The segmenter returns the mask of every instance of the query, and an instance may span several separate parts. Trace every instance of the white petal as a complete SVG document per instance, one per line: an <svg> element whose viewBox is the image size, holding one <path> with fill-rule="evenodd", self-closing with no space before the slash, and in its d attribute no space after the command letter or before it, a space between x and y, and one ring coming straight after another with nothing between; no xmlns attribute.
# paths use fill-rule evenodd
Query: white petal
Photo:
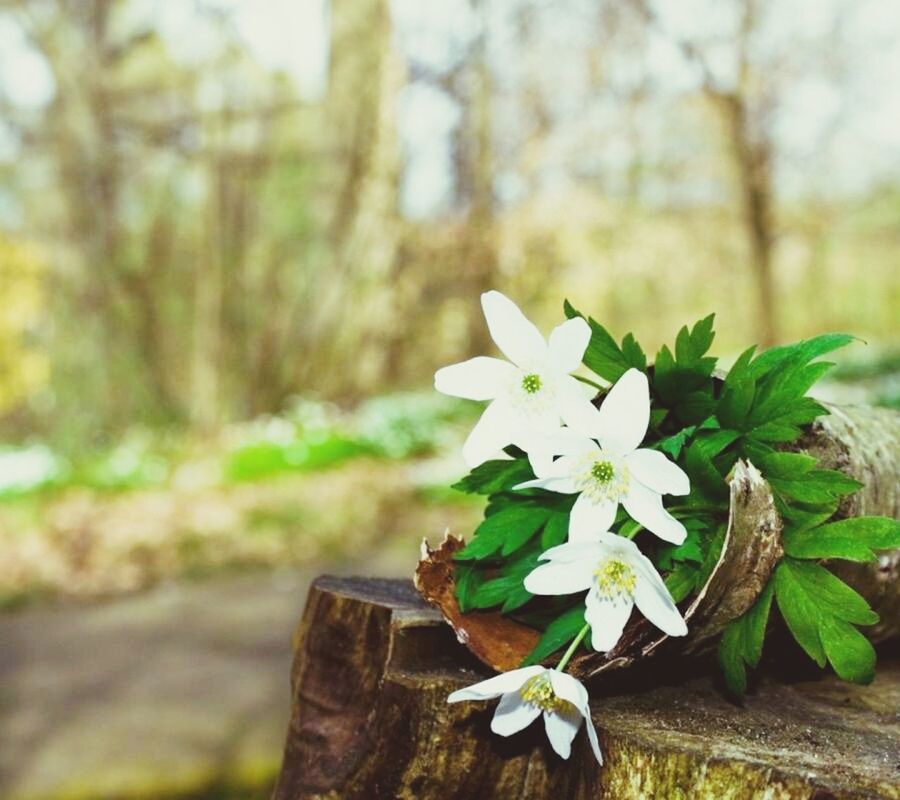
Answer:
<svg viewBox="0 0 900 800"><path fill-rule="evenodd" d="M515 485L513 489L540 488L560 493L571 494L578 491L573 476L576 470L576 461L571 457L564 456L548 464L538 463L541 471L538 478Z"/></svg>
<svg viewBox="0 0 900 800"><path fill-rule="evenodd" d="M484 700L491 699L510 692L517 692L528 679L543 672L545 668L539 665L535 665L502 673L468 687L455 691L449 695L448 702L452 703L468 700Z"/></svg>
<svg viewBox="0 0 900 800"><path fill-rule="evenodd" d="M639 481L645 486L660 494L685 495L690 494L690 481L685 472L661 452L648 449L638 449L626 456L625 460L633 477Z"/></svg>
<svg viewBox="0 0 900 800"><path fill-rule="evenodd" d="M664 583L656 570L648 559L641 554L640 560L632 562L636 569L635 603L643 615L657 627L670 636L684 636L687 632L687 626Z"/></svg>
<svg viewBox="0 0 900 800"><path fill-rule="evenodd" d="M544 712L545 731L553 749L562 759L568 759L571 752L571 744L581 724L583 718L580 712L574 708L561 712Z"/></svg>
<svg viewBox="0 0 900 800"><path fill-rule="evenodd" d="M585 392L585 385L570 376L565 376L556 383L556 393L559 413L565 423L571 427L577 434L593 439L602 428L602 418L599 410L590 402L594 392Z"/></svg>
<svg viewBox="0 0 900 800"><path fill-rule="evenodd" d="M612 500L608 500L598 504L589 498L587 494L583 493L576 500L570 515L568 534L570 542L578 542L596 540L601 533L607 532L615 519L618 503Z"/></svg>
<svg viewBox="0 0 900 800"><path fill-rule="evenodd" d="M523 314L515 303L498 291L489 291L481 295L482 306L491 336L502 352L515 364L523 368L533 368L538 363L545 363L547 354L547 346L543 337L535 326Z"/></svg>
<svg viewBox="0 0 900 800"><path fill-rule="evenodd" d="M630 481L628 493L622 502L629 515L647 529L666 541L679 545L686 539L686 530L681 522L674 518L663 508L661 496L637 481Z"/></svg>
<svg viewBox="0 0 900 800"><path fill-rule="evenodd" d="M516 444L522 449L529 453L535 452L552 456L579 456L593 452L599 452L599 446L591 439L568 428L557 427L554 431L549 432L533 431L522 432ZM547 477L544 473L536 472L537 477ZM558 471L552 474L564 474ZM563 463L568 464L574 463L569 461Z"/></svg>
<svg viewBox="0 0 900 800"><path fill-rule="evenodd" d="M592 588L586 599L586 606L585 619L591 626L591 643L593 648L600 652L606 652L612 649L618 642L632 611L634 603L630 598L620 597L613 600L602 597Z"/></svg>
<svg viewBox="0 0 900 800"><path fill-rule="evenodd" d="M578 710L585 721L587 731L591 746L598 763L603 764L602 756L596 732L592 720L588 692L581 682L566 673L555 670L549 670L551 683L557 696L573 704Z"/></svg>
<svg viewBox="0 0 900 800"><path fill-rule="evenodd" d="M569 494L575 494L578 490L573 479L568 476L559 477L539 478L518 484L513 487L514 490L533 488L539 488L558 493Z"/></svg>
<svg viewBox="0 0 900 800"><path fill-rule="evenodd" d="M553 561L539 565L524 578L524 588L533 594L544 595L563 595L583 591L590 587L596 562L576 561L568 562Z"/></svg>
<svg viewBox="0 0 900 800"><path fill-rule="evenodd" d="M513 365L498 358L478 357L440 369L435 373L434 380L435 389L443 394L474 400L488 400L493 399L503 393L516 376L517 370Z"/></svg>
<svg viewBox="0 0 900 800"><path fill-rule="evenodd" d="M503 695L497 707L491 722L491 729L494 733L506 737L518 732L529 726L541 712L540 708L524 701L520 693L518 691Z"/></svg>
<svg viewBox="0 0 900 800"><path fill-rule="evenodd" d="M568 542L555 546L541 554L540 560L550 560L565 563L576 561L590 561L595 564L608 553L608 548L598 541L572 543Z"/></svg>
<svg viewBox="0 0 900 800"><path fill-rule="evenodd" d="M581 363L591 337L590 327L584 319L577 317L565 322L554 328L550 335L548 347L549 363L553 368L565 373L570 373L577 369Z"/></svg>
<svg viewBox="0 0 900 800"><path fill-rule="evenodd" d="M515 419L515 415L506 403L500 400L494 400L487 407L466 440L463 446L463 456L467 466L471 469L488 460L499 457L503 447L511 443L515 437L515 432L512 425Z"/></svg>
<svg viewBox="0 0 900 800"><path fill-rule="evenodd" d="M620 455L624 455L636 449L644 439L649 423L650 408L649 389L647 378L643 372L633 368L625 372L612 388L602 402L599 411L599 419L596 435L602 447Z"/></svg>

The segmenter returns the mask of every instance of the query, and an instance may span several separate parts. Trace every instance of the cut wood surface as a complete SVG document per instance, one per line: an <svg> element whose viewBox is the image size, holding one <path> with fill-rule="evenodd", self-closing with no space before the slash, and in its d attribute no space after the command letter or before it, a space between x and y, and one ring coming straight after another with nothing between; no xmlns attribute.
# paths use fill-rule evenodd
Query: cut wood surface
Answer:
<svg viewBox="0 0 900 800"><path fill-rule="evenodd" d="M725 698L712 675L675 673L658 659L645 662L652 679L621 672L619 683L607 680L592 689L592 708L606 762L599 768L580 732L569 761L561 761L550 749L539 724L507 740L488 730L495 702L446 704L447 694L490 674L457 640L438 612L425 604L408 581L322 578L314 583L296 636L289 725L283 767L272 800L408 798L418 800L488 800L492 798L746 800L853 798L900 798L900 661L882 660L875 683L867 688L846 684L831 676L785 682L766 677L741 707Z"/></svg>

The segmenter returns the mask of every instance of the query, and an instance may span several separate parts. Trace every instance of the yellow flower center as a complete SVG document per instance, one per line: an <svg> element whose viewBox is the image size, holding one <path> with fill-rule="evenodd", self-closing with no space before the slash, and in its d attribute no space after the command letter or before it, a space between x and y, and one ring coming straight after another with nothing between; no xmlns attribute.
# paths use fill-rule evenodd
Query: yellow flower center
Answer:
<svg viewBox="0 0 900 800"><path fill-rule="evenodd" d="M549 677L545 672L529 679L519 691L524 701L545 711L562 713L574 710L574 706L569 702L559 697L554 692Z"/></svg>
<svg viewBox="0 0 900 800"><path fill-rule="evenodd" d="M609 558L600 562L594 572L594 576L598 592L601 596L612 599L624 596L632 597L636 586L636 576L632 567L624 561L614 558Z"/></svg>
<svg viewBox="0 0 900 800"><path fill-rule="evenodd" d="M627 495L630 481L630 472L624 460L601 450L586 454L574 469L577 488L596 504L612 501L619 502Z"/></svg>
<svg viewBox="0 0 900 800"><path fill-rule="evenodd" d="M524 376L522 380L522 387L525 392L529 394L535 394L541 389L542 385L541 377L535 373L531 373Z"/></svg>

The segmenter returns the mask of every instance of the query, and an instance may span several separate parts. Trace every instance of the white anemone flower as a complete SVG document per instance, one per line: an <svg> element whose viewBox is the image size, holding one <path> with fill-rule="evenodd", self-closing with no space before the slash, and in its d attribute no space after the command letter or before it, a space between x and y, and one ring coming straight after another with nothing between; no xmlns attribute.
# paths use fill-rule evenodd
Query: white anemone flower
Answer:
<svg viewBox="0 0 900 800"><path fill-rule="evenodd" d="M561 430L543 440L539 448L562 456L554 461L547 458L531 461L537 478L518 485L517 489L536 487L556 492L579 495L571 512L569 524L569 541L585 541L612 527L620 502L631 517L647 529L668 542L680 544L685 540L686 531L683 525L666 511L662 503L662 494L685 495L690 492L689 477L660 451L639 448L648 428L650 412L649 386L646 375L637 369L629 369L613 386L599 408L571 429Z"/></svg>
<svg viewBox="0 0 900 800"><path fill-rule="evenodd" d="M684 636L687 632L687 626L657 570L632 541L609 532L603 532L594 541L570 542L549 549L539 557L546 563L537 566L524 580L525 589L536 595L563 595L587 590L585 620L591 627L591 644L596 651L610 651L618 641L635 605L650 622L670 636Z"/></svg>
<svg viewBox="0 0 900 800"><path fill-rule="evenodd" d="M590 401L594 391L570 375L580 365L591 336L590 326L581 318L570 319L555 327L547 340L510 299L496 290L482 294L481 302L491 337L508 360L481 356L440 369L435 373L435 388L442 393L471 400L491 401L464 444L463 455L468 466L472 468L496 456L505 446L518 443L536 431L552 432L559 429L561 420L569 425L587 425L595 410Z"/></svg>
<svg viewBox="0 0 900 800"><path fill-rule="evenodd" d="M507 737L526 728L542 713L547 736L554 751L564 759L569 759L571 744L584 719L592 750L599 764L603 763L596 731L591 717L587 690L577 679L564 672L535 665L506 672L450 694L447 701L453 703L468 700L488 700L501 697L491 723L491 730L496 734Z"/></svg>

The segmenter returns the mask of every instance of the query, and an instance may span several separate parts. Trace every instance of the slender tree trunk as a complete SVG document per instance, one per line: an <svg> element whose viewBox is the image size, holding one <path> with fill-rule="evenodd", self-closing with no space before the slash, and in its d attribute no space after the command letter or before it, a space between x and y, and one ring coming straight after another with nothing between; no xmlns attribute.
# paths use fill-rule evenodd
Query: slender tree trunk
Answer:
<svg viewBox="0 0 900 800"><path fill-rule="evenodd" d="M776 343L778 336L777 310L772 261L774 236L773 229L771 154L768 142L755 140L749 128L746 105L742 97L737 94L718 94L717 103L723 118L740 190L743 221L756 289L758 313L758 337L762 346L770 346Z"/></svg>

